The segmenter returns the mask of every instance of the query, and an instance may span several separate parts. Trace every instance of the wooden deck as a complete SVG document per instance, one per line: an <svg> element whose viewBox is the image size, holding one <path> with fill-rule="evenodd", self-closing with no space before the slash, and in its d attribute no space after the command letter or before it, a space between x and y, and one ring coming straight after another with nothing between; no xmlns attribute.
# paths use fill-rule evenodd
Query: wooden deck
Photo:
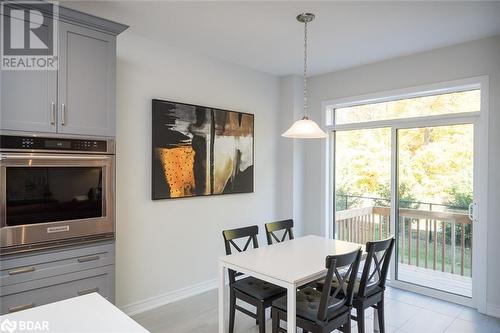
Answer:
<svg viewBox="0 0 500 333"><path fill-rule="evenodd" d="M469 277L424 268L406 264L398 263L398 280L420 285L468 297L472 297L472 279Z"/></svg>

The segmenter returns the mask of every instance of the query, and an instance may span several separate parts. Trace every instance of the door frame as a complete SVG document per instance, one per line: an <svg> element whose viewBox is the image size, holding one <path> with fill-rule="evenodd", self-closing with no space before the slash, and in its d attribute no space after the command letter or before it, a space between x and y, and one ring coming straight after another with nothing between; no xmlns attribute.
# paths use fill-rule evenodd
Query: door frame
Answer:
<svg viewBox="0 0 500 333"><path fill-rule="evenodd" d="M396 287L461 304L477 308L479 312L486 313L487 307L487 262L478 258L487 258L487 233L488 221L487 216L488 162L489 86L489 75L473 77L429 84L394 90L384 91L368 94L328 100L322 102L322 116L323 124L330 134L323 144L322 163L324 167L322 186L322 215L325 236L332 238L335 233L334 226L335 206L335 179L334 175L335 165L334 157L335 151L334 137L337 130L361 129L384 127L391 127L391 160L397 159L396 131L400 128L406 128L444 125L470 123L474 124L474 201L477 205L477 218L479 222L475 222L473 237L473 297L469 298L400 281L391 281L387 283ZM419 97L468 90L481 89L481 109L477 112L461 113L390 120L375 121L358 124L334 125L334 110L338 108L415 97ZM391 203L397 202L396 182L391 182ZM391 225L393 231L396 218L396 205L391 204ZM391 179L396 179L396 163L391 163ZM391 276L395 276L394 252L391 267Z"/></svg>

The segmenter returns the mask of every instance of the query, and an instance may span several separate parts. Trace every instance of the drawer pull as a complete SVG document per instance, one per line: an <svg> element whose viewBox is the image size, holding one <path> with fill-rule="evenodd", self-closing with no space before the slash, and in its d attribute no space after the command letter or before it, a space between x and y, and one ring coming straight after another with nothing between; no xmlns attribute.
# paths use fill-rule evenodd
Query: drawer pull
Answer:
<svg viewBox="0 0 500 333"><path fill-rule="evenodd" d="M91 261L98 260L101 258L97 255L90 255L92 256L88 256L80 258L77 259L79 263L81 263Z"/></svg>
<svg viewBox="0 0 500 333"><path fill-rule="evenodd" d="M99 290L99 288L97 287L94 288L80 291L77 291L77 293L79 296L92 293L100 291Z"/></svg>
<svg viewBox="0 0 500 333"><path fill-rule="evenodd" d="M35 304L33 303L28 303L30 304L26 304L17 306L9 307L8 310L9 313L14 312L15 312L31 308L35 306Z"/></svg>
<svg viewBox="0 0 500 333"><path fill-rule="evenodd" d="M25 267L8 271L8 274L11 275L15 275L23 273L31 272L35 271L35 267L33 266L29 267Z"/></svg>

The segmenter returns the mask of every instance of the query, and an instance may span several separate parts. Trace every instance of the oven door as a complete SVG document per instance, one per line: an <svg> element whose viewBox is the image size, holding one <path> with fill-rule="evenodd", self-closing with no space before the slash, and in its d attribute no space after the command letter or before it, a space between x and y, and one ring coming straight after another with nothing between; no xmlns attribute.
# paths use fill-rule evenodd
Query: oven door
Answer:
<svg viewBox="0 0 500 333"><path fill-rule="evenodd" d="M1 249L30 246L41 243L54 243L63 240L85 238L114 233L114 157L110 155L31 154L21 153L1 154L0 167L1 185L0 200Z"/></svg>

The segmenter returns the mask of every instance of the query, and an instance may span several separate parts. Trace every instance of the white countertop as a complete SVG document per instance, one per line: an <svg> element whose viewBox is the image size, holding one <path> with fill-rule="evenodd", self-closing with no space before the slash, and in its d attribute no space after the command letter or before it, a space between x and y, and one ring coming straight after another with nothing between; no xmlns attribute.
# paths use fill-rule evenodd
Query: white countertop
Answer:
<svg viewBox="0 0 500 333"><path fill-rule="evenodd" d="M142 333L149 332L100 295L96 293L85 295L9 314L0 316L0 326L1 332L7 332L11 333L18 332L59 332L63 333L74 332L104 332L108 333L115 332L140 332ZM40 329L22 331L20 325L33 325Z"/></svg>

